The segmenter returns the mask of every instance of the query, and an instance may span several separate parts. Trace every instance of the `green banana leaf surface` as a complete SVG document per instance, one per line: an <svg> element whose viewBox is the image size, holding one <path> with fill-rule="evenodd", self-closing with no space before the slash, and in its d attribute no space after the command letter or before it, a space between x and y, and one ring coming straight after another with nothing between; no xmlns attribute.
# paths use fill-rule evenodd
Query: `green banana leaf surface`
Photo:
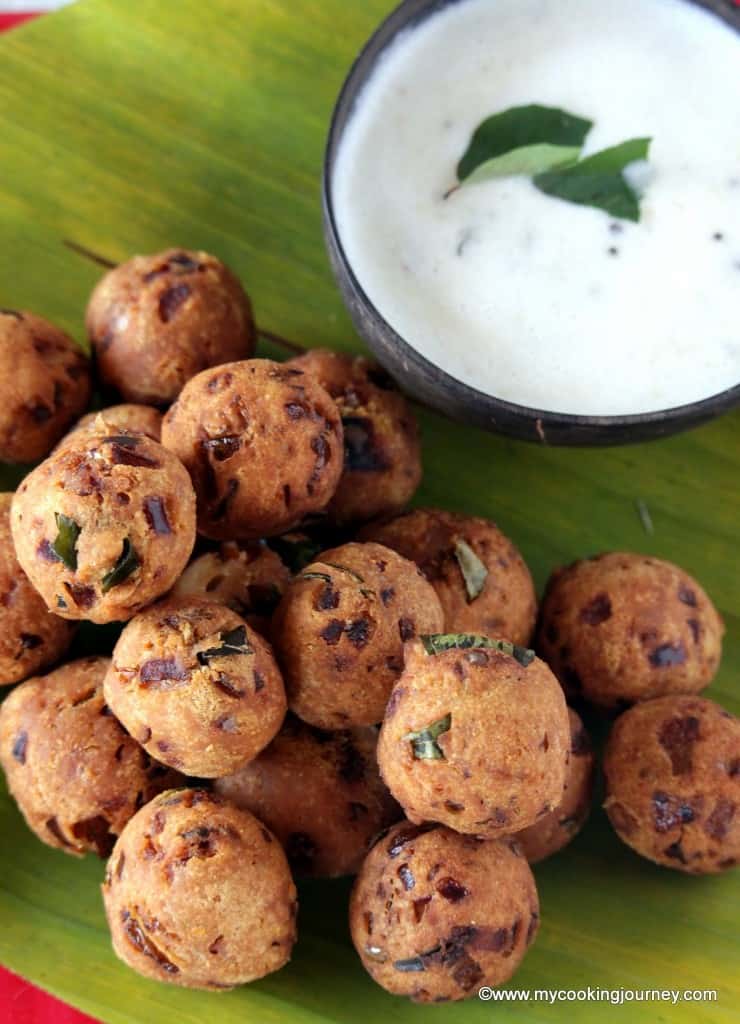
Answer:
<svg viewBox="0 0 740 1024"><path fill-rule="evenodd" d="M178 0L84 0L8 35L0 41L0 305L34 309L83 339L83 309L102 268L80 248L114 261L173 245L211 250L237 270L251 295L261 328L310 346L361 348L332 280L322 240L319 187L324 142L334 100L354 54L391 5L388 0ZM309 1024L426 1021L455 1024L489 1021L662 1021L722 1024L737 1020L740 1003L740 872L705 878L686 877L642 861L617 840L598 806L585 830L565 852L536 868L542 906L541 934L509 988L717 989L717 1002L611 1004L518 1002L418 1007L384 994L365 974L349 942L346 914L349 881L301 886L300 939L289 967L261 982L224 995L187 991L143 980L118 963L111 952L99 894L104 865L89 857L81 862L45 847L30 834L0 781L0 962L93 1015L112 1024L187 1024L204 1021ZM554 449L519 443L456 425L421 409L425 479L416 501L490 516L520 545L540 588L554 565L603 550L629 549L676 561L700 579L725 616L727 631L722 669L707 694L740 713L740 580L737 553L740 536L740 412L689 434L638 446L600 450ZM89 627L83 642L102 651L112 634ZM0 484L11 490L24 472L4 468ZM655 532L649 533L637 509L648 508ZM263 342L261 354L275 356L279 349Z"/></svg>

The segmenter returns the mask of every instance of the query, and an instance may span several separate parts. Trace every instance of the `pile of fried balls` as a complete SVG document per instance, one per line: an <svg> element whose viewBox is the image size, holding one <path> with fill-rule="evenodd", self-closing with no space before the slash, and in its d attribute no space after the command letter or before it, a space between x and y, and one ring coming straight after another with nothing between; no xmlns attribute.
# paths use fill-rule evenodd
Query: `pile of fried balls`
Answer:
<svg viewBox="0 0 740 1024"><path fill-rule="evenodd" d="M740 721L700 694L719 667L724 624L701 585L673 564L632 553L603 553L554 572L539 610L530 572L514 545L489 520L437 509L406 509L423 473L417 424L409 405L382 370L364 358L317 349L282 363L254 358L256 331L249 299L233 273L207 253L174 249L132 259L106 273L91 296L86 320L100 391L123 402L83 416L93 393L89 360L64 332L32 313L0 309L0 367L6 391L0 414L0 460L39 463L0 504L0 684L17 684L0 707L0 758L10 790L31 830L45 843L73 856L94 852L108 859L102 893L116 955L149 978L200 989L225 990L278 970L289 960L296 937L296 877L357 876L348 910L352 940L368 974L389 992L423 1002L458 1000L509 980L537 935L540 909L531 865L560 851L584 825L592 799L596 758L580 717L566 702L599 710L613 721L603 758L606 812L618 836L638 853L667 868L697 874L728 870L740 860ZM64 662L79 621L125 624L110 654Z"/></svg>

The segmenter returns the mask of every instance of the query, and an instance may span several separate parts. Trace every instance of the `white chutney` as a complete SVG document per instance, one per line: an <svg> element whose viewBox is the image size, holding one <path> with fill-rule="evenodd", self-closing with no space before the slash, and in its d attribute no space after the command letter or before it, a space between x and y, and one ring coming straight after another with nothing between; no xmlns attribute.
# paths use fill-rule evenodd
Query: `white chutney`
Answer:
<svg viewBox="0 0 740 1024"><path fill-rule="evenodd" d="M341 142L332 182L335 217L343 248L364 291L386 320L417 351L461 381L498 398L547 411L609 416L657 411L708 397L740 382L740 36L714 16L683 0L460 0L400 36L388 49L360 96ZM444 199L472 134L482 120L509 107L532 103L558 107L593 121L584 155L640 135L653 138L640 222L616 221L603 211L545 196L524 176L468 185Z"/></svg>

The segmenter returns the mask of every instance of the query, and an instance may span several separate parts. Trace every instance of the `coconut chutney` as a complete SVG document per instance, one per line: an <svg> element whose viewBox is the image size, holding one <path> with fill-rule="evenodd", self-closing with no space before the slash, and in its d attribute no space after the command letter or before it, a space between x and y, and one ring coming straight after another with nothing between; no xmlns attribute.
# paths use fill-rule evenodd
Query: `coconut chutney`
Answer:
<svg viewBox="0 0 740 1024"><path fill-rule="evenodd" d="M547 411L593 415L617 415L657 411L708 397L740 382L740 36L715 16L683 0L459 0L399 35L384 53L356 103L339 148L332 178L334 213L341 242L361 287L381 314L414 349L459 380L499 398ZM455 168L480 121L510 107L533 103L557 107L594 121L583 151L585 155L639 135L653 138L647 173L641 173L642 213L639 223L613 219L603 211L544 195L527 177L509 177L468 185L444 199L455 179Z"/></svg>

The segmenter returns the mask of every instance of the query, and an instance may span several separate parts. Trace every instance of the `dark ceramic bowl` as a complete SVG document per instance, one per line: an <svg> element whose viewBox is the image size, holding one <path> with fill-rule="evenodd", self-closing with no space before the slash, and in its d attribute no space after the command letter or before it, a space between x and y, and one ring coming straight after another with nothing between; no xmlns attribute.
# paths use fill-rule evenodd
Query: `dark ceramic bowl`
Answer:
<svg viewBox="0 0 740 1024"><path fill-rule="evenodd" d="M340 93L332 117L324 162L323 189L324 232L330 259L341 293L357 330L381 362L409 394L454 419L520 439L556 445L597 445L620 444L661 437L701 424L740 404L740 384L697 402L647 414L602 417L554 413L504 401L460 382L413 349L390 325L366 295L343 248L334 213L332 194L332 175L341 140L358 95L373 72L380 54L393 42L399 32L417 24L449 4L460 0L404 0L379 27L355 60ZM740 33L740 8L731 0L685 0L703 6Z"/></svg>

